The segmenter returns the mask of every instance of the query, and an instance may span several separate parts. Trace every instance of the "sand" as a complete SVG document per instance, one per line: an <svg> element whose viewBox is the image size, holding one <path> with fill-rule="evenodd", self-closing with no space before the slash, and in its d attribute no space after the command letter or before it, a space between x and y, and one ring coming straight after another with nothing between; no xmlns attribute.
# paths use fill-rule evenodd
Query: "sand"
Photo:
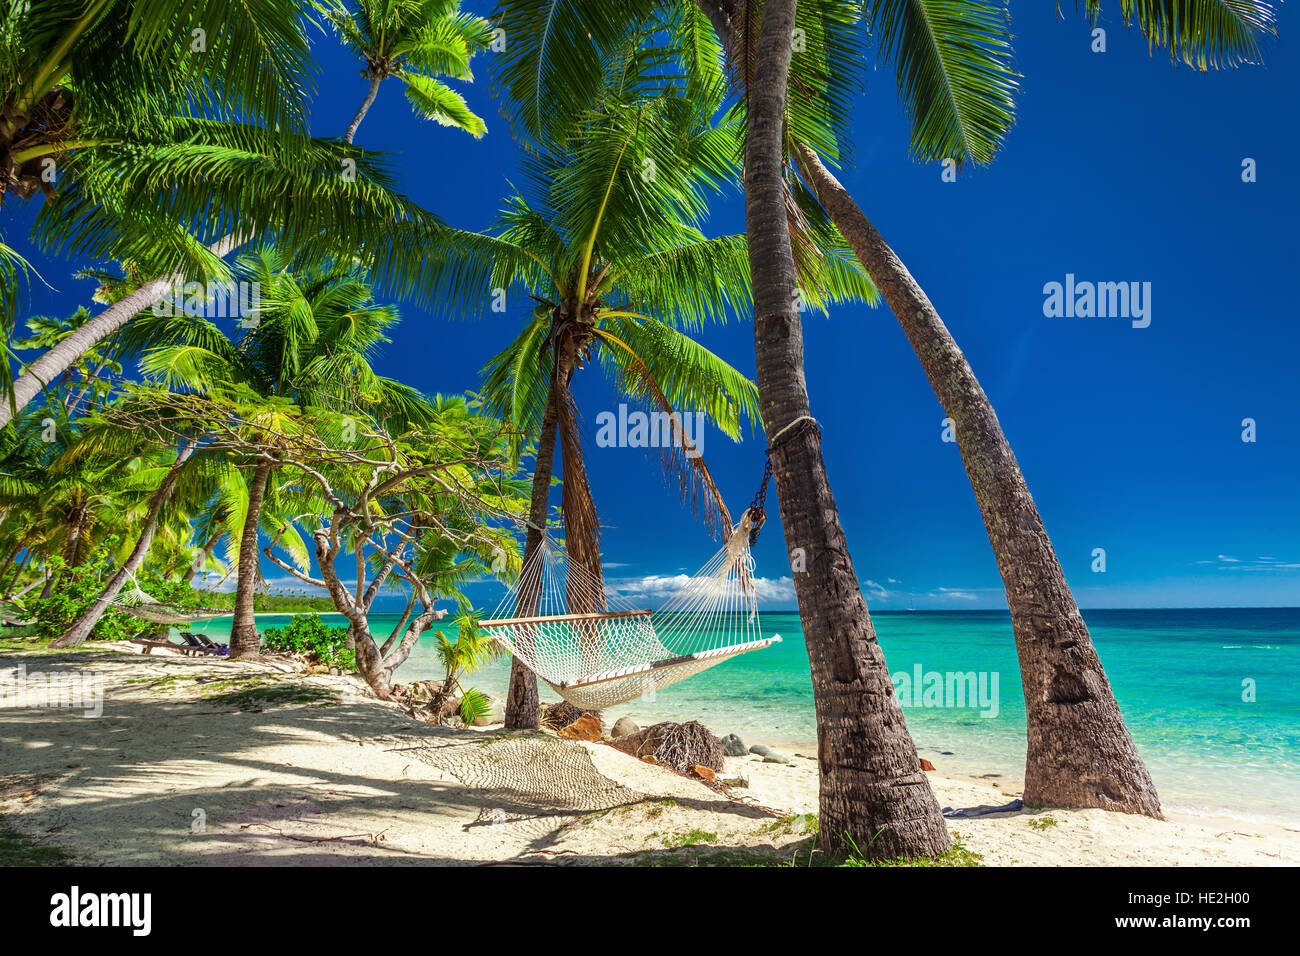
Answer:
<svg viewBox="0 0 1300 956"><path fill-rule="evenodd" d="M727 758L721 778L745 778L747 785L720 790L625 755L606 744L561 742L540 734L511 739L498 728L456 730L417 722L349 676L305 675L284 662L250 663L139 653L122 646L61 652L0 652L0 680L22 662L30 673L92 672L103 681L103 715L92 719L68 708L0 707L0 815L6 828L67 853L70 862L103 865L603 864L808 860L807 815L817 810L816 760L787 749L788 764L765 763L758 757ZM1053 811L950 820L950 830L987 865L1300 865L1300 829L1172 813L1166 822L1095 810ZM1001 784L944 777L941 769L930 778L941 806L1002 805L1016 796Z"/></svg>

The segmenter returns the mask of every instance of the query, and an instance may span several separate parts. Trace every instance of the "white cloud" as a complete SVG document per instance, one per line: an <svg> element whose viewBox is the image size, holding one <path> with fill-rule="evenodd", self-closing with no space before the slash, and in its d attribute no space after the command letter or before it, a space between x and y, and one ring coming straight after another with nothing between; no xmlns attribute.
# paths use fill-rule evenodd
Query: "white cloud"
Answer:
<svg viewBox="0 0 1300 956"><path fill-rule="evenodd" d="M606 591L633 603L659 603L677 594L693 578L686 574L670 575L648 575L626 578L611 578L606 580ZM760 604L795 603L795 594L792 577L774 578L754 577L752 581Z"/></svg>
<svg viewBox="0 0 1300 956"><path fill-rule="evenodd" d="M977 595L969 590L940 587L935 594L936 596L947 599L954 600L973 601L978 599Z"/></svg>
<svg viewBox="0 0 1300 956"><path fill-rule="evenodd" d="M1194 562L1199 565L1217 565L1217 570L1241 572L1258 572L1289 571L1300 569L1300 562L1283 562L1272 556L1261 556L1253 561L1246 561L1225 555L1218 555L1215 561L1203 560Z"/></svg>
<svg viewBox="0 0 1300 956"><path fill-rule="evenodd" d="M890 595L890 591L880 584L870 579L863 581L863 588L871 594L869 595L879 600L886 600ZM894 579L887 579L891 581Z"/></svg>

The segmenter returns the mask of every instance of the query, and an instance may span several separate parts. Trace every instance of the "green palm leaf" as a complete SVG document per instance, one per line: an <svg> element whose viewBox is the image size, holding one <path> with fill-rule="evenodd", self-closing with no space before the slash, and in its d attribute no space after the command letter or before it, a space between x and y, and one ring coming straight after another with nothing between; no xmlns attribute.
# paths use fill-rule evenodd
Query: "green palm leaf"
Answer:
<svg viewBox="0 0 1300 956"><path fill-rule="evenodd" d="M1013 68L1008 15L1004 0L875 0L869 5L871 29L879 44L881 58L894 65L899 92L912 119L911 145L914 155L923 159L990 162L1014 119L1013 97L1019 79Z"/></svg>
<svg viewBox="0 0 1300 956"><path fill-rule="evenodd" d="M1148 41L1149 49L1162 48L1168 50L1171 57L1197 69L1228 68L1260 62L1261 52L1260 39L1265 34L1276 35L1276 14L1272 5L1261 0L1119 0L1118 4L1125 25L1136 24ZM1082 9L1091 24L1097 24L1101 13L1101 0L1076 0L1076 7Z"/></svg>

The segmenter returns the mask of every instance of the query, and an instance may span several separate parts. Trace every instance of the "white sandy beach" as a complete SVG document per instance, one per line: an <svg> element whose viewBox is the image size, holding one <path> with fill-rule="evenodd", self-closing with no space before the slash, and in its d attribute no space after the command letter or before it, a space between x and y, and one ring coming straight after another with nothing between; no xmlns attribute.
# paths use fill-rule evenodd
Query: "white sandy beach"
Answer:
<svg viewBox="0 0 1300 956"><path fill-rule="evenodd" d="M88 719L75 709L0 707L0 815L6 828L70 854L70 862L106 865L325 865L530 863L743 862L757 854L777 861L808 853L804 814L817 812L817 764L806 753L786 752L790 764L765 763L758 756L728 758L721 777L748 781L723 791L631 757L606 744L560 741L542 734L508 738L500 729L454 730L417 722L349 677L307 676L282 665L125 653L100 647L65 653L0 653L0 677L11 678L20 662L32 673L94 672L103 679L103 716ZM1300 865L1300 828L1171 813L1165 822L1096 810L1054 810L949 820L950 830L987 865ZM954 779L939 769L930 778L942 807L1001 805L1018 796L1002 783Z"/></svg>

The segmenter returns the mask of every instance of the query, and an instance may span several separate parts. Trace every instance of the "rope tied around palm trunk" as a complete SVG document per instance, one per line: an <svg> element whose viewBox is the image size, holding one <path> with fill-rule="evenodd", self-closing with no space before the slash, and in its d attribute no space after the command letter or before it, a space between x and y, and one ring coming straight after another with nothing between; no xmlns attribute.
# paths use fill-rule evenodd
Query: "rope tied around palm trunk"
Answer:
<svg viewBox="0 0 1300 956"><path fill-rule="evenodd" d="M778 447L807 431L812 430L819 441L823 435L819 424L811 415L804 415L795 419L777 432L774 436L765 452L767 459L761 484L748 510L752 521L749 542L752 547L758 541L759 533L767 518L765 504L769 483L773 475L772 454Z"/></svg>

